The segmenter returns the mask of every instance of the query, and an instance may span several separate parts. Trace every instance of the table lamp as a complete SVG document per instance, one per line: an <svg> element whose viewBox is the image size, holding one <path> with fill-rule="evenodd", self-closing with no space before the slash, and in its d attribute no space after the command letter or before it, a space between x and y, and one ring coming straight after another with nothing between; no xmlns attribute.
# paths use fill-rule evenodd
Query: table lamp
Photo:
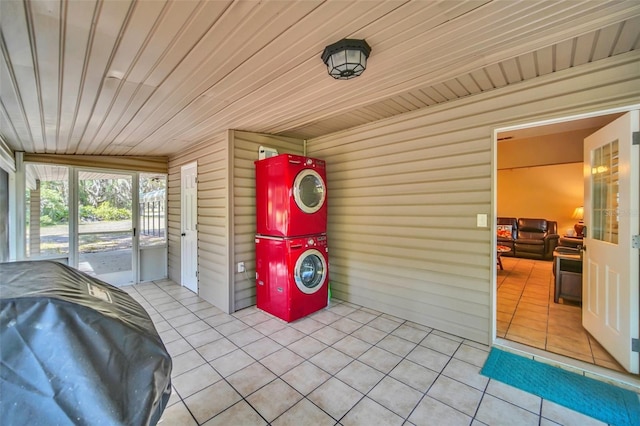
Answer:
<svg viewBox="0 0 640 426"><path fill-rule="evenodd" d="M582 206L575 208L575 209L572 215L573 220L574 219L578 219L578 223L574 224L574 229L577 237L583 237L584 225L583 219L584 215L584 210L583 206Z"/></svg>

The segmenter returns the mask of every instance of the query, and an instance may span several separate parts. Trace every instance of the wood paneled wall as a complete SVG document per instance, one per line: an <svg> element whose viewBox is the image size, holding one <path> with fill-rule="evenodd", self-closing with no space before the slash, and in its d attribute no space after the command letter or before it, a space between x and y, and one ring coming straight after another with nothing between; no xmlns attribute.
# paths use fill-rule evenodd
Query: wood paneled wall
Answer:
<svg viewBox="0 0 640 426"><path fill-rule="evenodd" d="M326 160L330 198L328 237L330 252L330 280L334 297L375 309L483 343L490 343L495 278L493 222L495 218L495 157L494 130L504 127L640 103L640 79L639 54L631 53L573 70L567 70L526 82L308 141L308 155ZM489 226L482 228L475 226L478 213L489 215Z"/></svg>
<svg viewBox="0 0 640 426"><path fill-rule="evenodd" d="M329 219L330 277L334 297L359 304L483 343L490 342L495 275L493 222L495 215L495 148L493 132L498 128L640 103L640 53L630 53L574 70L563 71L536 80L381 121L308 141L307 155L327 160L329 199ZM225 310L234 311L256 303L253 284L255 216L254 165L260 144L275 148L280 152L303 153L303 142L295 139L230 130L169 160L169 275L175 281L180 281L180 165L198 160L199 186L198 192L200 295ZM476 227L476 213L488 214L490 227ZM247 274L236 273L235 264L245 262ZM215 300L227 290L227 301Z"/></svg>
<svg viewBox="0 0 640 426"><path fill-rule="evenodd" d="M255 182L254 163L258 158L258 149L262 145L277 149L281 153L292 153L301 154L303 150L303 140L231 130L220 134L211 140L170 159L169 164L168 191L169 278L180 283L180 226L180 166L194 161L198 162L198 250L199 296L225 311L230 312L255 304L255 249L254 245L255 227ZM245 261L246 273L237 273L235 264Z"/></svg>
<svg viewBox="0 0 640 426"><path fill-rule="evenodd" d="M137 156L118 156L96 155L69 155L47 154L24 153L24 162L70 166L98 168L143 172L154 173L167 173L167 157Z"/></svg>
<svg viewBox="0 0 640 426"><path fill-rule="evenodd" d="M258 158L258 150L261 145L277 149L279 154L287 153L303 155L303 141L298 139L239 131L235 131L231 133L233 140L234 153L233 170L233 233L232 239L234 260L232 265L233 279L235 285L234 298L235 311L255 304L255 235L256 229L255 210L255 170L254 163ZM238 262L245 262L246 273L237 273L235 266Z"/></svg>
<svg viewBox="0 0 640 426"><path fill-rule="evenodd" d="M181 166L195 161L198 165L198 251L199 296L226 311L229 311L228 236L228 212L229 208L228 197L229 178L228 173L229 166L228 132L222 132L207 142L170 159L168 181L168 263L169 277L177 283L181 283L181 178Z"/></svg>

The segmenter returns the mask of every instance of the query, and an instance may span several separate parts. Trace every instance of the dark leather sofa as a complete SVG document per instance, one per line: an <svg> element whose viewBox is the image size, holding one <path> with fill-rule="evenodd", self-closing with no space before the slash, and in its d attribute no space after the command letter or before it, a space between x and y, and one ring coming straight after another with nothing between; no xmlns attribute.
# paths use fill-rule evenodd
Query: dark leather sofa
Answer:
<svg viewBox="0 0 640 426"><path fill-rule="evenodd" d="M557 222L538 218L523 218L499 217L497 220L497 244L509 247L512 251L501 254L504 256L511 256L536 259L552 259L554 250L558 244L558 241L560 237L557 233Z"/></svg>

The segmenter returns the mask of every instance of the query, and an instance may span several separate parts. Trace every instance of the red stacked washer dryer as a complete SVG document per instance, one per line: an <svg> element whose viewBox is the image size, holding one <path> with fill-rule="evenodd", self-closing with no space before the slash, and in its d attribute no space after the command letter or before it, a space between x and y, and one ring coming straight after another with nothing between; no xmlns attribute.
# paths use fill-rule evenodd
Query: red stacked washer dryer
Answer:
<svg viewBox="0 0 640 426"><path fill-rule="evenodd" d="M294 321L326 307L328 295L328 253L326 233L327 215L327 196L325 162L321 160L290 154L282 154L255 162L256 174L256 210L257 234L255 239L256 249L256 296L258 308L288 322Z"/></svg>

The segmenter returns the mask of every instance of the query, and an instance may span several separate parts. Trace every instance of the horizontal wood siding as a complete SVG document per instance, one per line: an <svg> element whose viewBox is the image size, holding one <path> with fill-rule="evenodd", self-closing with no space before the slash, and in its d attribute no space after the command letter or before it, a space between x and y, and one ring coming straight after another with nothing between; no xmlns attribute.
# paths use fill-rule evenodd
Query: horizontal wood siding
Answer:
<svg viewBox="0 0 640 426"><path fill-rule="evenodd" d="M117 156L95 155L66 155L25 153L24 158L25 162L83 167L99 168L154 173L167 173L167 157L137 156Z"/></svg>
<svg viewBox="0 0 640 426"><path fill-rule="evenodd" d="M169 277L179 283L181 279L181 260L180 173L181 166L196 161L198 165L198 247L199 296L229 313L229 266L228 245L229 235L228 216L228 190L229 186L228 171L228 132L222 132L210 140L169 159L168 196Z"/></svg>
<svg viewBox="0 0 640 426"><path fill-rule="evenodd" d="M255 304L255 246L254 239L256 230L255 209L255 168L254 163L258 158L258 152L260 145L277 149L279 153L303 154L303 141L286 137L238 131L233 131L232 134L234 158L233 163L233 247L232 251L234 257L231 270L234 281L234 289L235 311ZM235 265L239 262L245 262L246 273L238 273Z"/></svg>
<svg viewBox="0 0 640 426"><path fill-rule="evenodd" d="M327 160L329 207L328 241L330 250L330 280L334 297L388 313L482 343L490 343L495 272L492 222L494 218L495 156L494 129L507 126L640 103L640 70L638 53L631 53L573 70L568 70L482 94L414 112L308 141L308 155ZM475 225L478 213L489 215L489 227L480 228Z"/></svg>

